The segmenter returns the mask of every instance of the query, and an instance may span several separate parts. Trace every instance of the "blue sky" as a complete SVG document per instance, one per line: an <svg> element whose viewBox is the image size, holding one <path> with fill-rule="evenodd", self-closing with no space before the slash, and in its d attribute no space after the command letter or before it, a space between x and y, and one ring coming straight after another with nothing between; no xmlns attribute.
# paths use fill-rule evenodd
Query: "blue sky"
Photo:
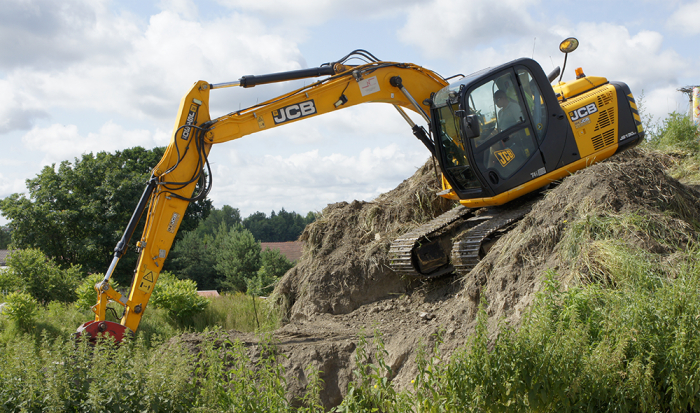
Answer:
<svg viewBox="0 0 700 413"><path fill-rule="evenodd" d="M564 80L573 77L573 69L583 66L585 73L628 83L649 114L661 119L670 111L688 111L687 98L676 89L700 82L700 0L635 1L443 0L295 0L123 1L93 0L4 0L0 13L0 143L0 198L25 190L25 180L34 177L46 165L73 159L83 153L118 150L138 145L149 147L167 145L181 97L197 79L217 83L237 80L241 76L310 67L336 60L354 49L364 48L384 60L410 62L432 69L446 77L459 73L466 74L524 56L535 58L547 72L564 61L557 44L566 37L576 36L582 45L569 58ZM409 177L429 156L393 108L375 104L352 108L215 146L211 155L215 184L210 196L218 208L226 204L240 209L243 215L282 209L303 213L320 210L331 202L371 199ZM210 101L214 117L297 88L298 82L245 89L233 88L213 91Z"/></svg>

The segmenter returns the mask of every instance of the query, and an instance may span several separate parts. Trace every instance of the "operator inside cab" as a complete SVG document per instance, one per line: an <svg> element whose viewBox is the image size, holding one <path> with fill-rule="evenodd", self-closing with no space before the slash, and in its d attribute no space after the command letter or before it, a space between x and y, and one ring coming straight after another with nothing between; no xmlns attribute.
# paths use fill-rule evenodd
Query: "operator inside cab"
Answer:
<svg viewBox="0 0 700 413"><path fill-rule="evenodd" d="M498 128L502 131L520 122L524 121L521 109L517 103L513 100L509 99L504 91L499 89L494 93L494 102L500 109L498 113Z"/></svg>

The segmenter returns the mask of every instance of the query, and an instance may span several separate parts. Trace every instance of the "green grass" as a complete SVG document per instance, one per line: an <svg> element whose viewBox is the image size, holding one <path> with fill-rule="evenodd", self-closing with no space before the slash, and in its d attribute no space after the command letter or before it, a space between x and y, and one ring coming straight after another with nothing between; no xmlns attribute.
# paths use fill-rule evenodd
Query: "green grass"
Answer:
<svg viewBox="0 0 700 413"><path fill-rule="evenodd" d="M484 302L479 313L477 330L466 347L447 359L436 349L422 351L418 358L419 372L411 392L397 392L386 388L382 344L375 342L374 360L366 359L364 346L358 347L358 357L366 362L356 373L357 378L339 411L364 411L403 412L408 408L418 411L478 411L491 412L534 411L538 412L587 411L647 412L700 410L700 251L694 247L676 257L673 278L657 258L616 244L617 257L629 257L605 267L606 283L586 280L571 288L563 288L554 272L547 272L546 287L538 296L518 330L503 325L497 340L489 342Z"/></svg>
<svg viewBox="0 0 700 413"><path fill-rule="evenodd" d="M184 322L174 318L164 309L149 306L139 328L138 334L149 347L161 340L166 340L186 332L200 332L217 327L227 330L237 330L243 332L261 332L270 331L278 327L279 323L278 311L267 300L242 294L232 294L210 299L210 303L204 311L193 316ZM94 315L90 310L78 309L71 303L50 302L47 306L39 306L34 317L34 323L27 327L18 325L6 316L0 316L0 345L10 343L22 335L28 334L38 342L44 336L51 339L68 340L81 324L94 319ZM107 311L107 320L118 322L111 311ZM118 314L122 311L120 305L110 304ZM0 302L4 302L4 297L0 295Z"/></svg>
<svg viewBox="0 0 700 413"><path fill-rule="evenodd" d="M681 181L689 184L700 185L700 131L693 124L688 116L674 112L661 122L647 118L644 126L647 133L647 140L644 146L670 155L670 160L668 174Z"/></svg>
<svg viewBox="0 0 700 413"><path fill-rule="evenodd" d="M213 326L218 326L225 330L235 330L245 332L263 332L273 330L279 326L279 315L277 310L268 299L255 298L255 301L252 296L240 293L222 295L212 300L209 306L201 313L193 317L192 324L195 331L202 331Z"/></svg>
<svg viewBox="0 0 700 413"><path fill-rule="evenodd" d="M266 349L260 359L253 363L243 345L229 341L205 340L200 354L192 354L174 338L187 330L217 335L216 330L231 329L248 332L271 330L278 325L276 314L264 299L255 298L255 307L251 296L236 294L213 299L205 311L195 316L183 328L181 320L176 320L164 309L149 307L135 340L117 346L108 342L100 343L93 348L84 343L76 343L70 337L78 326L94 316L89 310L78 310L74 305L54 302L45 307L39 305L34 324L19 326L5 316L0 316L0 400L0 412L91 411L127 412L138 411L203 411L292 411L286 398L282 369L269 338L261 338ZM320 384L317 380L307 399L311 406L319 406L318 396ZM258 364L256 371L250 368L250 364Z"/></svg>
<svg viewBox="0 0 700 413"><path fill-rule="evenodd" d="M284 396L284 382L273 352L269 351L257 362L259 370L249 369L250 359L245 348L238 343L225 342L215 348L213 340L207 342L199 355L191 354L177 342L169 342L152 349L141 339L117 346L107 341L91 347L84 342L76 344L65 341L53 341L47 338L36 344L30 336L23 336L9 344L0 355L3 368L0 372L0 410L33 412L64 411L89 412L98 411L121 412L151 411L156 412L289 411L289 404Z"/></svg>

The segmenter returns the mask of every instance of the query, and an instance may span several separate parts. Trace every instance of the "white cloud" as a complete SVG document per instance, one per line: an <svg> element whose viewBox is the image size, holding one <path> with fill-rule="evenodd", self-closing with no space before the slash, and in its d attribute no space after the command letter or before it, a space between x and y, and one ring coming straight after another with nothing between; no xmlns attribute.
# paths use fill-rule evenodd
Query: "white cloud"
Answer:
<svg viewBox="0 0 700 413"><path fill-rule="evenodd" d="M33 99L30 106L18 113L18 109L0 111L9 120L0 124L0 132L20 128L28 129L32 119L54 108L77 110L84 108L106 113L116 113L128 118L171 123L180 99L194 82L200 79L208 80L214 83L233 80L244 74L300 69L304 62L296 44L281 36L273 34L257 19L235 13L204 23L180 11L192 5L188 2L176 5L175 11L166 10L152 16L144 28L140 29L125 15L117 15L104 10L104 3L73 0L68 6L52 14L53 31L42 30L41 21L22 30L25 36L38 39L32 45L31 54L43 56L51 62L44 64L33 64L8 71L4 80L8 86L23 85L24 92ZM59 44L66 35L78 44L86 43L84 53L62 52ZM83 22L83 13L89 17L76 31L69 23L75 20ZM27 3L38 9L44 4L36 1ZM98 43L103 50L93 52ZM241 93L242 97L250 97L250 93ZM58 68L53 61L57 61L62 65Z"/></svg>
<svg viewBox="0 0 700 413"><path fill-rule="evenodd" d="M234 149L219 157L226 160L226 165L217 165L214 169L214 186L210 196L217 206L227 204L240 208L244 217L256 211L270 212L268 210L283 208L303 213L313 210L319 210L329 203L355 200L370 200L413 174L427 159L427 151L407 152L394 143L388 146L365 148L351 155L336 153L323 155L317 150L283 156L268 155L257 157L246 156Z"/></svg>
<svg viewBox="0 0 700 413"><path fill-rule="evenodd" d="M606 77L611 80L626 82L637 96L644 90L648 98L666 96L669 89L679 87L680 77L689 71L690 62L674 50L665 46L664 37L661 33L649 30L642 30L632 34L627 27L618 24L582 22L563 26L541 23L539 28L533 25L524 25L521 39L510 39L502 44L496 45L483 38L487 45L469 50L469 44L478 45L479 41L471 41L463 47L468 49L468 53L461 53L460 69L468 72L498 65L520 57L532 55L533 41L536 36L535 59L539 61L546 73L563 63L563 56L557 48L560 41L573 35L581 41L579 48L569 55L564 80L571 79L575 68L582 67L587 75ZM448 30L447 40L440 46L423 52L447 57L452 52L446 47L457 47L458 38L476 39L483 34L475 33L482 30L488 35L490 21L486 21L471 27L459 29L453 34ZM443 32L432 32L415 38L405 37L422 48L428 49L430 45L439 44ZM663 117L667 113L661 109L668 106L664 97L663 102L655 103L649 102L649 107L656 117ZM533 21L527 15L527 3L514 3L513 8L523 13L524 21ZM429 6L416 6L415 20L423 7L430 18ZM432 6L449 0L433 0ZM499 36L500 32L496 31L494 35ZM407 27L412 24L410 19Z"/></svg>
<svg viewBox="0 0 700 413"><path fill-rule="evenodd" d="M635 96L639 96L644 92L647 109L653 116L663 118L670 111L675 110L682 96L679 92L671 92L681 86L679 76L689 69L689 62L675 51L664 46L664 36L659 32L644 30L631 34L626 27L607 23L582 23L575 26L574 35L581 39L585 39L577 50L570 55L564 78L572 78L575 67L582 67L587 75L603 76L612 81L622 81L629 85ZM551 32L562 33L566 30L555 26Z"/></svg>
<svg viewBox="0 0 700 413"><path fill-rule="evenodd" d="M536 37L534 56L547 72L563 62L563 56L557 49L559 42L569 36L576 36L581 42L580 48L569 56L564 80L572 78L575 67L583 67L585 73L627 83L638 96L643 89L648 96L665 96L670 87L679 87L680 78L689 73L690 61L665 44L664 36L659 31L645 30L632 32L624 25L602 22L566 22L542 15L542 21L536 22L529 10L538 0L522 0L461 2L457 0L433 0L412 7L405 25L399 32L399 36L404 42L417 47L428 57L451 59L459 62L454 70L467 73L504 63L516 58L533 55L533 43ZM680 7L672 19L687 31L699 29L700 0L695 0ZM655 112L666 106L665 101L650 105ZM441 30L420 30L426 27L439 27ZM666 112L658 112L655 116L664 116Z"/></svg>
<svg viewBox="0 0 700 413"><path fill-rule="evenodd" d="M488 46L508 44L511 40L532 33L536 26L527 9L532 5L539 4L539 0L504 0L495 2L486 0L471 1L453 0L433 0L420 3L410 7L406 24L399 30L398 35L403 42L418 47L428 58L448 58L459 57L468 52Z"/></svg>
<svg viewBox="0 0 700 413"><path fill-rule="evenodd" d="M667 27L672 30L678 31L687 35L695 35L700 34L700 0L693 0L682 5L672 14L667 23Z"/></svg>
<svg viewBox="0 0 700 413"><path fill-rule="evenodd" d="M102 151L112 152L126 148L141 146L149 149L155 146L167 144L169 140L168 133L158 130L154 133L148 130L126 130L121 126L110 121L103 125L97 133L89 133L85 136L81 136L76 125L66 125L54 124L44 128L35 127L21 138L23 143L30 150L40 152L44 154L41 165L46 165L72 159L86 153L94 153Z"/></svg>
<svg viewBox="0 0 700 413"><path fill-rule="evenodd" d="M235 10L252 12L294 23L295 27L303 27L320 25L333 18L353 18L365 21L397 14L410 5L420 3L420 0L384 0L380 2L373 0L298 0L294 1L262 0L253 1L245 0L218 0L218 3Z"/></svg>
<svg viewBox="0 0 700 413"><path fill-rule="evenodd" d="M651 90L645 90L644 92L642 105L645 112L653 117L657 121L663 120L668 113L675 111L681 113L687 113L689 106L687 95L680 93L675 86L670 86L666 87L662 87ZM636 98L640 98L642 94L637 94Z"/></svg>
<svg viewBox="0 0 700 413"><path fill-rule="evenodd" d="M24 179L13 178L7 177L0 173L0 199L10 195L11 194L24 192L26 188L24 183ZM11 160L5 160L0 160L5 165L7 161L9 165L11 162L12 164Z"/></svg>
<svg viewBox="0 0 700 413"><path fill-rule="evenodd" d="M171 11L183 16L198 17L199 13L196 4L191 0L160 0L159 5L160 9L164 11Z"/></svg>
<svg viewBox="0 0 700 413"><path fill-rule="evenodd" d="M66 0L59 2L51 0L4 0L0 13L0 67L9 68L32 67L38 70L49 71L60 70L76 62L92 59L104 59L128 46L127 38L135 33L136 26L124 19L114 18L110 14L107 0Z"/></svg>
<svg viewBox="0 0 700 413"><path fill-rule="evenodd" d="M21 87L17 87L16 83L3 80L0 80L0 96L4 97L0 101L0 135L17 130L25 130L30 129L34 121L38 119L44 119L49 117L48 112L44 109Z"/></svg>
<svg viewBox="0 0 700 413"><path fill-rule="evenodd" d="M582 23L577 26L576 35L585 41L569 58L570 68L577 66L584 66L585 71L615 80L625 81L634 89L663 87L678 83L678 74L688 63L674 50L664 48L662 35L658 32L643 30L635 34L631 34L626 27L605 23Z"/></svg>

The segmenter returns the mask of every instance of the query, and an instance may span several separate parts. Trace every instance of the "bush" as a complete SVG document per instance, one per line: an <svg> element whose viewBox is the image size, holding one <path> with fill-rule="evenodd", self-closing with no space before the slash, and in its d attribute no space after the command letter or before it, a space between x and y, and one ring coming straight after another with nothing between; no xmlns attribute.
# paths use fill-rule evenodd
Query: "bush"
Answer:
<svg viewBox="0 0 700 413"><path fill-rule="evenodd" d="M48 259L39 249L28 249L24 250L14 250L7 258L8 274L2 275L3 279L16 283L16 288L29 294L40 303L45 304L51 301L72 302L76 299L75 289L79 282L81 271L81 266L72 266L65 270L60 269L53 259Z"/></svg>
<svg viewBox="0 0 700 413"><path fill-rule="evenodd" d="M270 294L278 280L282 276L290 269L294 266L279 250L267 249L261 252L261 265L255 277L246 280L248 293L260 296L266 296Z"/></svg>
<svg viewBox="0 0 700 413"><path fill-rule="evenodd" d="M33 329L36 322L36 317L38 313L38 304L36 301L30 294L22 292L11 292L6 298L6 302L2 309L2 314L5 315L21 329L28 332Z"/></svg>
<svg viewBox="0 0 700 413"><path fill-rule="evenodd" d="M95 289L95 285L103 280L105 274L101 274L91 274L86 278L83 281L75 290L75 294L77 298L74 304L79 310L87 310L97 303L97 292ZM110 284L116 291L119 287L117 282L113 280L110 280Z"/></svg>
<svg viewBox="0 0 700 413"><path fill-rule="evenodd" d="M679 150L697 152L699 148L699 143L700 133L697 127L686 114L680 114L674 111L659 125L653 125L648 132L648 137L649 145L655 149L674 150Z"/></svg>
<svg viewBox="0 0 700 413"><path fill-rule="evenodd" d="M173 275L167 272L162 272L159 277L149 302L158 308L166 309L171 317L180 324L184 324L191 320L193 316L203 311L209 303L207 299L198 295L196 283L191 280L182 280L178 279Z"/></svg>
<svg viewBox="0 0 700 413"><path fill-rule="evenodd" d="M20 283L14 273L8 270L0 270L0 294L6 294L10 292L15 291L20 289Z"/></svg>

